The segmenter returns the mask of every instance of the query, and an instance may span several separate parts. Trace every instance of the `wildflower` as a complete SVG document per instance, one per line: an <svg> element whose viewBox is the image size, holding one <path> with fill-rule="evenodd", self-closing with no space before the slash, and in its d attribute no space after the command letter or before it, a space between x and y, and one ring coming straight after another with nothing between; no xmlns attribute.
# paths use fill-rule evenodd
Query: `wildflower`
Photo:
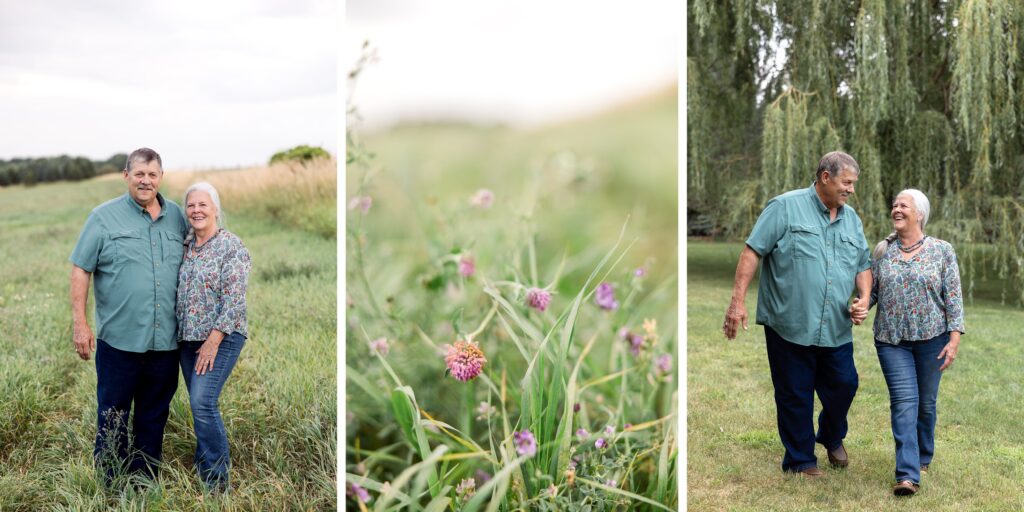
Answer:
<svg viewBox="0 0 1024 512"><path fill-rule="evenodd" d="M599 449L603 449L607 447L608 445L607 441L603 438L598 438L595 442L595 447Z"/></svg>
<svg viewBox="0 0 1024 512"><path fill-rule="evenodd" d="M634 426L630 423L625 423L624 426L624 430L629 430Z"/></svg>
<svg viewBox="0 0 1024 512"><path fill-rule="evenodd" d="M574 470L578 467L579 463L580 462L578 457L574 456L570 460L567 465L569 470Z"/></svg>
<svg viewBox="0 0 1024 512"><path fill-rule="evenodd" d="M517 453L529 457L533 457L536 453L537 448L535 436L531 432L523 430L525 431L516 431L513 436Z"/></svg>
<svg viewBox="0 0 1024 512"><path fill-rule="evenodd" d="M639 334L635 334L623 327L619 331L619 337L629 343L630 347L629 346L630 353L634 356L638 356L645 340L643 336Z"/></svg>
<svg viewBox="0 0 1024 512"><path fill-rule="evenodd" d="M595 301L598 306L605 310L611 311L616 309L620 306L614 295L614 289L613 285L607 282L603 282L596 288Z"/></svg>
<svg viewBox="0 0 1024 512"><path fill-rule="evenodd" d="M372 499L369 494L367 490L358 485L354 483L350 483L349 488L345 494L349 497L353 497L360 502L364 503L368 503Z"/></svg>
<svg viewBox="0 0 1024 512"><path fill-rule="evenodd" d="M458 264L458 270L459 274L465 277L472 277L475 273L475 260L470 256L464 255L460 257Z"/></svg>
<svg viewBox="0 0 1024 512"><path fill-rule="evenodd" d="M476 490L476 483L475 479L471 478L466 478L461 481L456 487L455 491L459 497L463 499L467 499L471 497L475 494Z"/></svg>
<svg viewBox="0 0 1024 512"><path fill-rule="evenodd" d="M576 436L581 440L588 438L590 434L583 428L581 426L576 432Z"/></svg>
<svg viewBox="0 0 1024 512"><path fill-rule="evenodd" d="M476 418L478 420L484 420L489 418L497 412L497 409L492 405L486 402L480 402L477 408L478 414Z"/></svg>
<svg viewBox="0 0 1024 512"><path fill-rule="evenodd" d="M611 487L617 487L617 481L613 479L608 479L607 481L606 479L605 485Z"/></svg>
<svg viewBox="0 0 1024 512"><path fill-rule="evenodd" d="M615 427L611 425L607 425L604 430L605 434L608 436L613 436L615 432Z"/></svg>
<svg viewBox="0 0 1024 512"><path fill-rule="evenodd" d="M642 278L646 276L647 270L645 267L642 266L637 268L634 271L634 276L637 278Z"/></svg>
<svg viewBox="0 0 1024 512"><path fill-rule="evenodd" d="M571 487L574 486L575 478L576 474L575 467L571 467L565 471L567 485Z"/></svg>
<svg viewBox="0 0 1024 512"><path fill-rule="evenodd" d="M673 365L672 358L671 354L661 354L656 360L656 370L659 375L665 375L670 373Z"/></svg>
<svg viewBox="0 0 1024 512"><path fill-rule="evenodd" d="M371 352L376 352L383 356L387 356L389 352L389 346L386 338L382 337L369 342L369 345Z"/></svg>
<svg viewBox="0 0 1024 512"><path fill-rule="evenodd" d="M474 206L485 209L490 208L494 199L494 195L492 191L487 189L478 189L469 202Z"/></svg>
<svg viewBox="0 0 1024 512"><path fill-rule="evenodd" d="M549 304L551 299L551 293L543 289L535 288L531 288L526 295L526 299L527 305L541 312L545 311Z"/></svg>
<svg viewBox="0 0 1024 512"><path fill-rule="evenodd" d="M557 495L558 489L556 485L552 483L549 487L548 489L548 493L551 498L555 498Z"/></svg>
<svg viewBox="0 0 1024 512"><path fill-rule="evenodd" d="M644 319L643 323L643 327L647 337L657 337L657 319Z"/></svg>
<svg viewBox="0 0 1024 512"><path fill-rule="evenodd" d="M573 407L573 411L574 413L578 413L581 409L581 404L577 402L578 403L575 403Z"/></svg>
<svg viewBox="0 0 1024 512"><path fill-rule="evenodd" d="M476 377L481 371L483 366L487 361L483 353L475 342L460 341L456 341L454 345L447 345L447 354L445 358L448 371L453 377L462 382L466 382Z"/></svg>
<svg viewBox="0 0 1024 512"><path fill-rule="evenodd" d="M352 198L348 204L348 210L353 210L358 209L363 215L367 214L372 205L373 201L371 197L367 196L357 196Z"/></svg>

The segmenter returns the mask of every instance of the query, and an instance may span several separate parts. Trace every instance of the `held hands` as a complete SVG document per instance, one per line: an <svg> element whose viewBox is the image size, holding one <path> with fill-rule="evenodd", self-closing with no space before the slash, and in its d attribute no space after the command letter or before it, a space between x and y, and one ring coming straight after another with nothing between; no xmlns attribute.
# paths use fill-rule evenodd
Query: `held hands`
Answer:
<svg viewBox="0 0 1024 512"><path fill-rule="evenodd" d="M849 311L853 324L858 325L862 324L868 315L869 297L861 297L852 301Z"/></svg>
<svg viewBox="0 0 1024 512"><path fill-rule="evenodd" d="M743 301L733 301L727 310L723 325L723 332L728 340L735 339L739 327L741 324L744 330L748 330L748 315Z"/></svg>
<svg viewBox="0 0 1024 512"><path fill-rule="evenodd" d="M90 353L95 351L96 347L95 340L93 333L87 324L78 324L76 323L73 328L73 339L74 349L82 360L90 360Z"/></svg>

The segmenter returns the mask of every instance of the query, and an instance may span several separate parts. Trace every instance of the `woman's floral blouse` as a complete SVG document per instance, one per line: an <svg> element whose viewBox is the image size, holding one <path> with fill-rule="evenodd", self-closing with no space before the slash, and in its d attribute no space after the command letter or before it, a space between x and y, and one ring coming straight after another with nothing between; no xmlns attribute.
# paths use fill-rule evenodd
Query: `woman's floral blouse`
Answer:
<svg viewBox="0 0 1024 512"><path fill-rule="evenodd" d="M908 261L904 260L897 243L891 243L886 253L872 263L873 286L870 303L879 305L874 324L874 335L876 340L893 344L906 340L911 341L928 340L946 332L957 331L964 333L963 304L958 264L952 244L927 236L921 250Z"/></svg>
<svg viewBox="0 0 1024 512"><path fill-rule="evenodd" d="M222 228L201 246L196 247L194 237L186 246L184 259L179 271L176 310L178 325L178 339L188 341L204 341L213 328L227 335L235 331L247 337L246 295L248 276L251 269L250 255L240 239L235 235Z"/></svg>

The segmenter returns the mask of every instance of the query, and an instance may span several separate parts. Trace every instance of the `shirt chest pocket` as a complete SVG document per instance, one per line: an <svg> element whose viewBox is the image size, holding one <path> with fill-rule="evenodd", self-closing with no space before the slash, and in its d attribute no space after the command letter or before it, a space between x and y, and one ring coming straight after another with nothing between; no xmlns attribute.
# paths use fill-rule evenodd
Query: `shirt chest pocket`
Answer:
<svg viewBox="0 0 1024 512"><path fill-rule="evenodd" d="M839 234L840 243L838 244L836 257L844 267L855 272L860 270L858 267L862 254L866 250L866 246L862 246L858 237L844 233Z"/></svg>
<svg viewBox="0 0 1024 512"><path fill-rule="evenodd" d="M164 263L174 265L180 264L183 258L184 252L184 242L182 237L174 232L163 231L161 238L163 242L163 251Z"/></svg>
<svg viewBox="0 0 1024 512"><path fill-rule="evenodd" d="M821 247L822 249L821 235L818 229L812 226L799 224L793 224L789 226L790 256L795 259L812 259L821 257Z"/></svg>
<svg viewBox="0 0 1024 512"><path fill-rule="evenodd" d="M115 250L115 262L118 264L141 263L149 263L151 260L151 250L148 243L141 235L138 230L129 230L111 233L111 240Z"/></svg>

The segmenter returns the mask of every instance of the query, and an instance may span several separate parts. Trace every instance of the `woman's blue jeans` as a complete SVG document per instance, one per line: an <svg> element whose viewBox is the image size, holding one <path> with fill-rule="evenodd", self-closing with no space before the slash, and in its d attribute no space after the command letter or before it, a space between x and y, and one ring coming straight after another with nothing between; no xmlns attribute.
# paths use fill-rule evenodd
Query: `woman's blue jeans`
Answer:
<svg viewBox="0 0 1024 512"><path fill-rule="evenodd" d="M189 393L193 422L197 440L194 463L199 475L209 488L225 488L228 483L228 472L230 465L229 445L226 432L219 409L218 402L222 390L237 360L246 340L245 336L235 331L222 340L214 360L213 368L202 375L196 374L195 365L198 356L197 352L204 341L181 341L180 364L185 383Z"/></svg>
<svg viewBox="0 0 1024 512"><path fill-rule="evenodd" d="M949 340L949 334L945 333L932 339L923 341L905 341L897 345L876 341L877 353L890 395L891 421L895 444L896 466L895 475L896 481L910 480L916 484L920 484L920 467L931 462L934 452L934 432L937 414L937 394L942 373L939 369L943 361L937 357Z"/></svg>

